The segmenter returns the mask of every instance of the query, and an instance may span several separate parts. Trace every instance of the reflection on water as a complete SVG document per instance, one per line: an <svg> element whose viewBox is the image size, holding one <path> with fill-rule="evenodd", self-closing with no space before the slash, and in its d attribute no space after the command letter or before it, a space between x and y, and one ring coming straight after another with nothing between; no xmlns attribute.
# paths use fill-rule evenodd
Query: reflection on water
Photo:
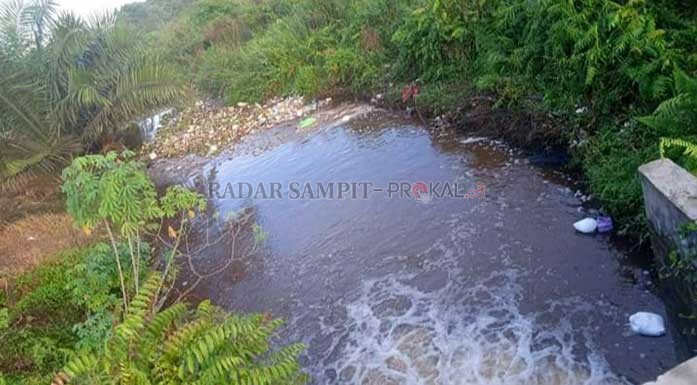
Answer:
<svg viewBox="0 0 697 385"><path fill-rule="evenodd" d="M197 173L199 182L302 182L369 181L378 186L394 181L450 181L472 186L478 181L487 183L487 197L482 200L439 199L426 206L409 199L391 199L379 194L368 200L213 200L222 216L248 206L269 236L263 248L240 259L233 273L202 284L197 292L234 311L269 311L288 320L282 338L305 341L309 348L302 361L316 383L387 384L607 384L645 381L675 364L671 335L653 340L629 334L626 322L628 314L641 310L663 313L663 304L641 284L641 269L629 264L604 236L590 237L575 233L571 224L583 216L579 202L560 177L551 179L514 151L489 141L468 141L452 132L433 132L409 122L378 114L360 121L303 134L267 133L267 137L252 138L247 148L254 148L257 139L266 149L242 152L210 162ZM214 260L225 253L212 250L201 258ZM269 146L269 135L284 138Z"/></svg>

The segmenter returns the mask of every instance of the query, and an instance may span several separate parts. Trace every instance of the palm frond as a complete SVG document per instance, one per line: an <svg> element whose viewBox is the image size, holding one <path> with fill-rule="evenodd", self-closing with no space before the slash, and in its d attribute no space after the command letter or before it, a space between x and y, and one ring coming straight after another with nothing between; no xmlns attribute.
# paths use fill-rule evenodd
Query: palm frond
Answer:
<svg viewBox="0 0 697 385"><path fill-rule="evenodd" d="M115 133L146 114L171 104L180 95L181 89L174 69L155 58L147 58L143 42L138 33L116 24L114 13L95 16L87 22L69 13L56 14L56 2L52 0L34 0L27 3L20 0L11 0L0 7L0 115L0 184L19 179L19 175L56 171L76 149L76 139L87 145L97 142L105 135Z"/></svg>

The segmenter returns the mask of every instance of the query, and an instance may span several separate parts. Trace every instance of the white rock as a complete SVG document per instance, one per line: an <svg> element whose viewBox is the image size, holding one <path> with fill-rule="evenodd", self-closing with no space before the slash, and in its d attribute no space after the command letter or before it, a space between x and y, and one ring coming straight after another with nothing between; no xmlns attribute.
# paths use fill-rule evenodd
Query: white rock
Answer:
<svg viewBox="0 0 697 385"><path fill-rule="evenodd" d="M157 159L157 154L155 152L151 152L149 155L150 160L153 160Z"/></svg>
<svg viewBox="0 0 697 385"><path fill-rule="evenodd" d="M483 137L469 137L459 141L463 144L468 144L481 142L486 140L489 138Z"/></svg>
<svg viewBox="0 0 697 385"><path fill-rule="evenodd" d="M207 155L205 156L211 156L217 152L218 150L218 146L216 145L209 145L209 149Z"/></svg>
<svg viewBox="0 0 697 385"><path fill-rule="evenodd" d="M574 224L574 228L578 231L586 234L595 232L597 228L597 222L595 219L591 218L586 218L584 219L579 221L575 223Z"/></svg>
<svg viewBox="0 0 697 385"><path fill-rule="evenodd" d="M629 317L630 325L633 332L641 335L657 337L665 334L665 327L663 317L657 314L646 312L637 312Z"/></svg>

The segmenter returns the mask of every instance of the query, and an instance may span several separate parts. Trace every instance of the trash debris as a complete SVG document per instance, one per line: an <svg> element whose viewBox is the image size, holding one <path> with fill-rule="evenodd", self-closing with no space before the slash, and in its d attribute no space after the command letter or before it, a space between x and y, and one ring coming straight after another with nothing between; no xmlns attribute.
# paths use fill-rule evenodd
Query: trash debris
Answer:
<svg viewBox="0 0 697 385"><path fill-rule="evenodd" d="M484 137L469 137L460 141L461 144L467 144L476 143L488 140L488 138Z"/></svg>
<svg viewBox="0 0 697 385"><path fill-rule="evenodd" d="M313 117L309 117L304 119L298 124L298 126L300 129L304 129L310 127L316 123L317 119Z"/></svg>
<svg viewBox="0 0 697 385"><path fill-rule="evenodd" d="M577 222L573 225L576 230L582 233L587 233L585 234L593 233L595 232L598 226L598 224L596 220L592 218L586 218Z"/></svg>
<svg viewBox="0 0 697 385"><path fill-rule="evenodd" d="M380 93L379 93L372 97L370 103L373 104L377 104L382 101L383 101L384 97L384 95Z"/></svg>
<svg viewBox="0 0 697 385"><path fill-rule="evenodd" d="M240 102L232 106L220 106L210 102L197 101L191 106L175 114L156 134L153 141L145 144L142 149L142 154L149 154L150 159L175 157L195 153L209 156L218 151L227 150L229 146L239 142L244 137L252 133L261 131L281 123L301 118L327 105L332 101L328 98L306 105L301 97L287 97L285 98L274 98L263 104L255 104ZM209 151L213 145L218 146L214 152ZM306 124L314 121L304 120Z"/></svg>
<svg viewBox="0 0 697 385"><path fill-rule="evenodd" d="M613 223L611 217L605 216L598 216L597 219L597 228L598 232L602 233L606 233L612 231L613 229Z"/></svg>
<svg viewBox="0 0 697 385"><path fill-rule="evenodd" d="M658 337L665 334L665 327L663 317L655 313L643 312L637 312L629 317L630 325L631 328L634 333L645 336Z"/></svg>
<svg viewBox="0 0 697 385"><path fill-rule="evenodd" d="M216 145L209 145L209 149L206 156L209 157L215 154L218 150L218 146Z"/></svg>

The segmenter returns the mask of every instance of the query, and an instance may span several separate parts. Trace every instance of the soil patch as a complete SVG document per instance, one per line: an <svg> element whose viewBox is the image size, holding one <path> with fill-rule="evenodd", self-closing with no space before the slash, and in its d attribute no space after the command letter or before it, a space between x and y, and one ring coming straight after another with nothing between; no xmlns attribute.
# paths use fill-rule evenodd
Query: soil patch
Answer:
<svg viewBox="0 0 697 385"><path fill-rule="evenodd" d="M69 215L64 213L55 214L49 213L28 216L0 229L0 276L9 275L16 275L35 267L60 251L68 248L84 246L94 241L97 236L85 234L74 226L73 222Z"/></svg>

